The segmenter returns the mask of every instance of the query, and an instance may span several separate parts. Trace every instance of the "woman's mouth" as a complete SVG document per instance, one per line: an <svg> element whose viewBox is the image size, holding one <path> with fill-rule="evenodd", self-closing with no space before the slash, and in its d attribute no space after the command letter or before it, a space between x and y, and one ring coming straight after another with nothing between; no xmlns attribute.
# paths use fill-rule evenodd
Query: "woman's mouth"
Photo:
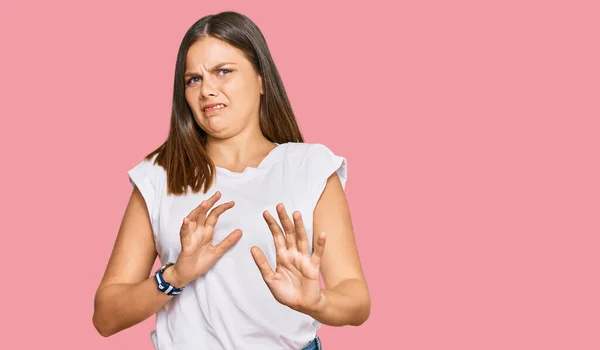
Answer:
<svg viewBox="0 0 600 350"><path fill-rule="evenodd" d="M225 108L226 106L223 104L217 104L213 105L209 105L209 106L204 108L203 111L203 112L207 113L205 112L217 111Z"/></svg>

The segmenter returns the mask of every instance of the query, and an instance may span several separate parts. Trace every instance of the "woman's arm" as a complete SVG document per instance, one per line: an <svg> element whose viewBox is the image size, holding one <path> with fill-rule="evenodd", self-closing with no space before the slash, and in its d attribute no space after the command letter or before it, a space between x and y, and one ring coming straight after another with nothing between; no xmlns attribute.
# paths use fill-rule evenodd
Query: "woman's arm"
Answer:
<svg viewBox="0 0 600 350"><path fill-rule="evenodd" d="M95 295L94 306L93 323L99 334L106 337L110 336L143 321L154 314L169 300L173 297L158 291L155 281L149 275L157 255L149 216L144 200L138 188L135 186L127 207L104 275ZM173 268L165 269L163 276L165 280L177 287L182 287L172 276Z"/></svg>
<svg viewBox="0 0 600 350"><path fill-rule="evenodd" d="M321 261L321 272L326 288L322 293L324 298L321 306L317 312L311 312L311 316L321 323L333 326L360 325L368 319L371 305L369 293L359 258L358 250L356 246L350 212L344 191L338 176L334 173L330 176L314 211L313 228L314 241L313 246L317 245L319 234L324 231L327 235L327 239Z"/></svg>

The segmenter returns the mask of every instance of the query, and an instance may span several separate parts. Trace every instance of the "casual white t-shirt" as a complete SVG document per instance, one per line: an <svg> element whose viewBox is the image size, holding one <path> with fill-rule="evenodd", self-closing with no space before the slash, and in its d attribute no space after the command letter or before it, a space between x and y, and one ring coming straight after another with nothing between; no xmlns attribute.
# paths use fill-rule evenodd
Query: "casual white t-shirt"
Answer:
<svg viewBox="0 0 600 350"><path fill-rule="evenodd" d="M214 231L213 244L216 244L238 227L243 231L243 236L233 248L226 252L207 273L186 286L183 292L169 301L157 312L156 329L151 335L156 349L164 350L208 349L212 350L225 349L266 350L299 349L314 339L320 324L312 318L281 304L275 300L263 279L250 253L250 248L255 245L261 248L273 269L276 255L272 235L263 217L263 211L268 210L281 226L274 206L283 202L290 217L295 210L301 211L309 240L309 247L312 251L313 211L330 175L337 173L344 187L347 179L347 160L336 155L324 145L304 143L284 143L276 146L257 167L248 167L242 172L233 172L217 166L216 182L207 194L166 195L166 170L150 161L144 160L128 172L131 183L138 187L146 202L153 230L156 247L161 264L176 261L181 248L179 233L184 218L203 201L219 190L222 196L213 208L222 203L233 200L236 205L221 215Z"/></svg>

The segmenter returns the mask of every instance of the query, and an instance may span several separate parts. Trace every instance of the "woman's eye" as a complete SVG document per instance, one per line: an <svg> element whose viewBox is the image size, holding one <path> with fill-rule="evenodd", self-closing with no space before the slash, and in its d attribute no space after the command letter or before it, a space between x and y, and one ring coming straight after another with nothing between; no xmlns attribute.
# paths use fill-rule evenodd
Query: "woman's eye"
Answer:
<svg viewBox="0 0 600 350"><path fill-rule="evenodd" d="M197 83L201 82L201 77L192 77L186 81L186 86L188 86L191 84ZM232 72L231 70L225 69L221 69L218 71L221 76L226 75Z"/></svg>
<svg viewBox="0 0 600 350"><path fill-rule="evenodd" d="M186 86L187 85L194 83L199 82L200 78L201 77L193 77L187 80L189 81L186 82Z"/></svg>

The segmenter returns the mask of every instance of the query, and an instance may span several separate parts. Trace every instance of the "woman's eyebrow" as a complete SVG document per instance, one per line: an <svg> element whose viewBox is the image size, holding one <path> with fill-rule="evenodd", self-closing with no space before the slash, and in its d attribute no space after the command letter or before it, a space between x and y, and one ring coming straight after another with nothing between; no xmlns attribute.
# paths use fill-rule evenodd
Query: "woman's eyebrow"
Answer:
<svg viewBox="0 0 600 350"><path fill-rule="evenodd" d="M233 62L224 62L217 64L217 65L210 69L210 71L214 71L217 70L223 66L228 65L235 65L235 63ZM194 71L189 71L185 73L184 77L192 76L196 75L200 75L200 74Z"/></svg>

